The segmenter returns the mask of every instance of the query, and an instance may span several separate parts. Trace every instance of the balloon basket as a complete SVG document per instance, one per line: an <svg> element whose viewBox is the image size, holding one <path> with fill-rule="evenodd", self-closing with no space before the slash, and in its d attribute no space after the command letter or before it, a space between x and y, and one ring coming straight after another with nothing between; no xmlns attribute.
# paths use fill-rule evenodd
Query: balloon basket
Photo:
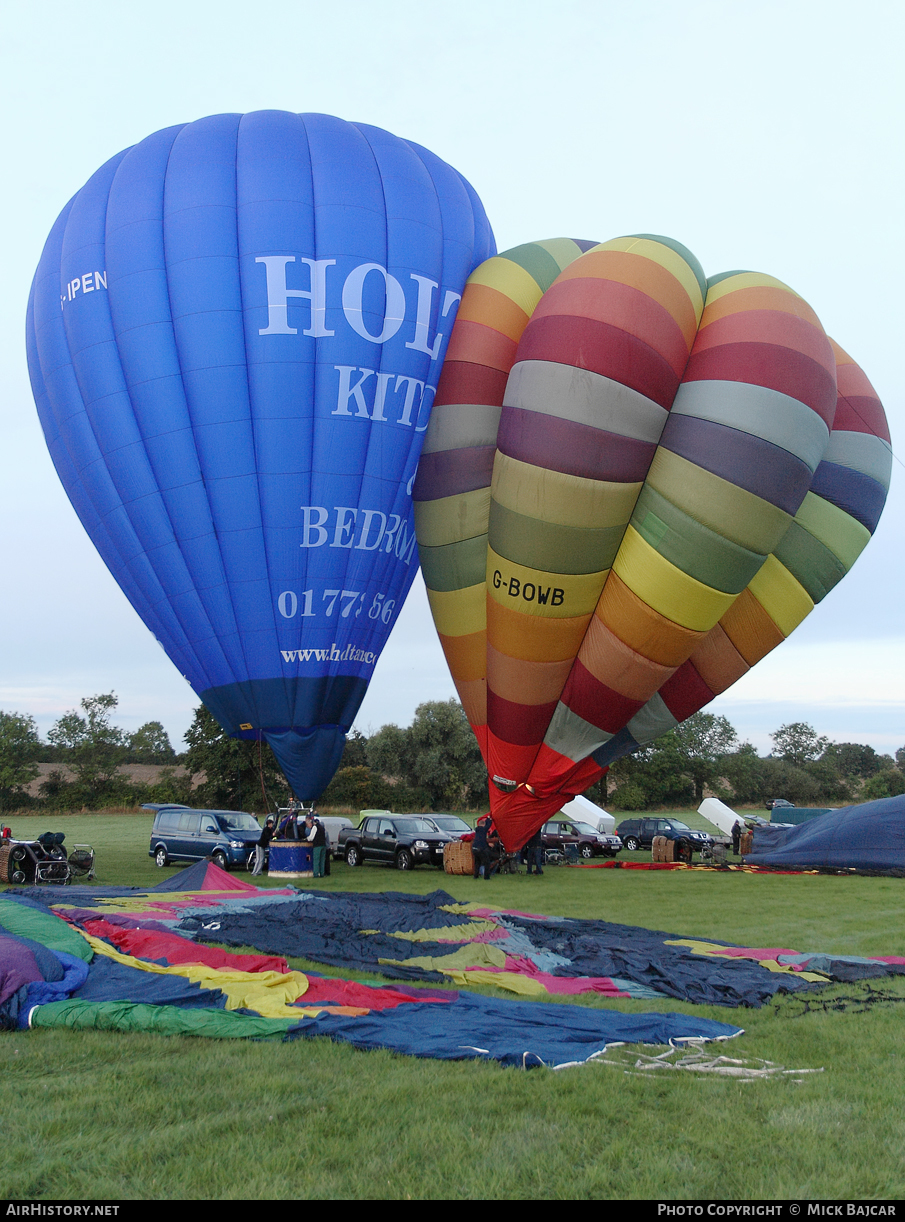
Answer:
<svg viewBox="0 0 905 1222"><path fill-rule="evenodd" d="M474 865L472 849L469 842L456 841L445 844L443 857L444 863L444 872L449 874L468 875L473 874Z"/></svg>
<svg viewBox="0 0 905 1222"><path fill-rule="evenodd" d="M297 842L282 842L272 841L270 845L268 877L274 878L306 878L313 877L313 848L309 845Z"/></svg>

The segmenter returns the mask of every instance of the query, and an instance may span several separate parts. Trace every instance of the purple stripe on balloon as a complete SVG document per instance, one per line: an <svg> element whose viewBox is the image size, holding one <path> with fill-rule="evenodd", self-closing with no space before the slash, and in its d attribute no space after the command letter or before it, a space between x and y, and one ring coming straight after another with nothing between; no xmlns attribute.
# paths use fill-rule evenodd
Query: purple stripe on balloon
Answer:
<svg viewBox="0 0 905 1222"><path fill-rule="evenodd" d="M538 467L592 479L629 483L644 480L656 449L656 444L628 438L583 424L517 408L503 407L497 441L498 450L508 456Z"/></svg>
<svg viewBox="0 0 905 1222"><path fill-rule="evenodd" d="M464 448L421 455L412 495L415 501L428 501L489 487L491 482L495 450L493 446Z"/></svg>
<svg viewBox="0 0 905 1222"><path fill-rule="evenodd" d="M811 491L838 507L861 523L872 534L875 530L883 510L886 498L886 490L880 483L863 473L829 461L825 460L819 464L812 481Z"/></svg>
<svg viewBox="0 0 905 1222"><path fill-rule="evenodd" d="M796 513L811 483L812 473L806 464L788 452L769 442L721 424L692 417L675 415L668 418L661 439L661 447L782 509L792 515Z"/></svg>

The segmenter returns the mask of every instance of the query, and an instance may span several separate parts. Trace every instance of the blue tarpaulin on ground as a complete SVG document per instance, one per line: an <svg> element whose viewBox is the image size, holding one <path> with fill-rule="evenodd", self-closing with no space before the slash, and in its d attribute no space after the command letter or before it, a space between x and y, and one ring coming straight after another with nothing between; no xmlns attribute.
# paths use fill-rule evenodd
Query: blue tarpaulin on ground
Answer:
<svg viewBox="0 0 905 1222"><path fill-rule="evenodd" d="M753 851L745 858L748 864L789 869L837 869L905 876L905 795L842 808L829 812L798 826L785 828L760 825L755 829Z"/></svg>

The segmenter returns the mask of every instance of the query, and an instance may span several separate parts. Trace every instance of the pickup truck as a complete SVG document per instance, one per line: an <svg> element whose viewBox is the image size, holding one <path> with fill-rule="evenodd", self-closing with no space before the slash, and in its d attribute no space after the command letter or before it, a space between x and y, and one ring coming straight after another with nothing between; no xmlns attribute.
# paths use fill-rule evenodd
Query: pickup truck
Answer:
<svg viewBox="0 0 905 1222"><path fill-rule="evenodd" d="M438 830L427 817L380 814L365 817L359 828L344 828L339 835L339 851L349 866L356 867L368 860L392 865L401 870L408 870L419 864L431 864L443 869L443 850L447 843L458 840L458 836Z"/></svg>

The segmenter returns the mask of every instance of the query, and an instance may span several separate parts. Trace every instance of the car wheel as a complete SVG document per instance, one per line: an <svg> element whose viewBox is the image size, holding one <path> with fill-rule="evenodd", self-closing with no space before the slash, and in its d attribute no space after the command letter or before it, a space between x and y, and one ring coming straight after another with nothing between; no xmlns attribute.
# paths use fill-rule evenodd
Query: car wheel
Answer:
<svg viewBox="0 0 905 1222"><path fill-rule="evenodd" d="M410 851L404 848L399 850L396 857L396 868L400 870L411 870L414 864L412 855Z"/></svg>
<svg viewBox="0 0 905 1222"><path fill-rule="evenodd" d="M346 862L349 866L354 867L360 866L362 862L361 852L359 847L355 845L351 845L347 850L346 855Z"/></svg>
<svg viewBox="0 0 905 1222"><path fill-rule="evenodd" d="M581 845L580 854L582 858L589 859L593 856L593 846L586 843Z"/></svg>
<svg viewBox="0 0 905 1222"><path fill-rule="evenodd" d="M625 839L625 846L628 851L636 851L640 847L639 842L635 836L630 836Z"/></svg>
<svg viewBox="0 0 905 1222"><path fill-rule="evenodd" d="M168 862L168 856L165 847L161 845L156 849L155 856L155 863L158 868L163 868L167 866Z"/></svg>
<svg viewBox="0 0 905 1222"><path fill-rule="evenodd" d="M217 850L212 855L213 863L226 872L229 867L229 863L225 854L221 850Z"/></svg>

